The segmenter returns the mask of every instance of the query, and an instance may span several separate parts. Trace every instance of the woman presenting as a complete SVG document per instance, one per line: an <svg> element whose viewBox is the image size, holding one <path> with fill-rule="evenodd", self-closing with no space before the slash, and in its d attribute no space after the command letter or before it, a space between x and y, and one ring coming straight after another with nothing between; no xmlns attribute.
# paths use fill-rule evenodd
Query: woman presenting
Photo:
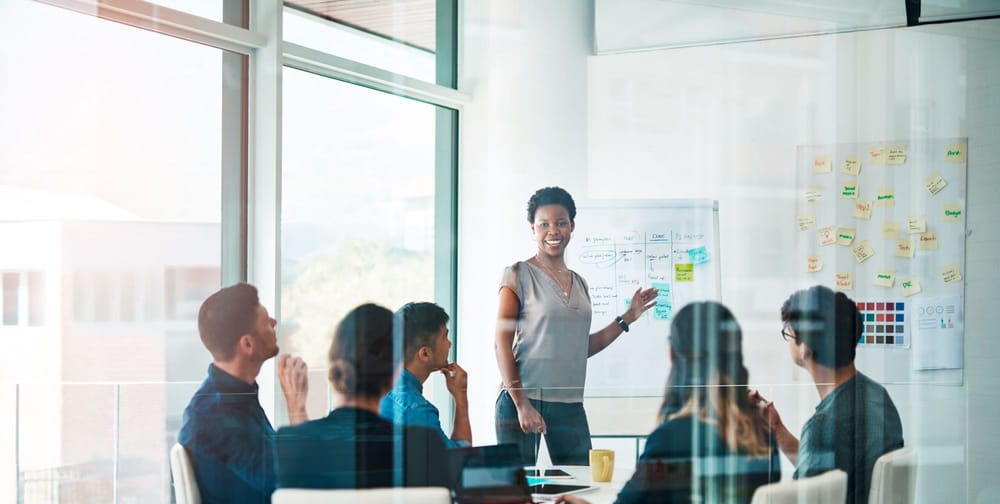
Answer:
<svg viewBox="0 0 1000 504"><path fill-rule="evenodd" d="M587 465L591 444L589 428L582 401L586 374L587 358L606 348L655 303L658 292L654 289L637 289L627 310L597 332L590 334L592 310L587 284L581 276L566 267L565 253L575 226L576 207L569 193L559 187L547 187L534 192L528 203L527 216L538 251L531 257L504 269L499 292L499 309L495 341L495 349L502 379L502 388L496 403L496 429L498 443L518 443L524 464L535 464L540 435L544 434L553 465Z"/></svg>

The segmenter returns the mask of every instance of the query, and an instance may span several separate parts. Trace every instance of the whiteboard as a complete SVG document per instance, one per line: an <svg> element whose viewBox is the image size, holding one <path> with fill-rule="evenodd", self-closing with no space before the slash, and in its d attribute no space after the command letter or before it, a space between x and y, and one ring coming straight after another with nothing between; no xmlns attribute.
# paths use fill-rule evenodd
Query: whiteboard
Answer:
<svg viewBox="0 0 1000 504"><path fill-rule="evenodd" d="M661 396L666 381L669 365L667 338L674 312L693 300L720 299L720 266L717 201L705 200L606 200L583 202L579 205L572 247L567 255L568 266L582 276L588 284L593 313L591 332L601 329L626 310L633 294L638 287L656 287L661 291L657 303L606 349L589 359L585 392L586 397L628 397Z"/></svg>

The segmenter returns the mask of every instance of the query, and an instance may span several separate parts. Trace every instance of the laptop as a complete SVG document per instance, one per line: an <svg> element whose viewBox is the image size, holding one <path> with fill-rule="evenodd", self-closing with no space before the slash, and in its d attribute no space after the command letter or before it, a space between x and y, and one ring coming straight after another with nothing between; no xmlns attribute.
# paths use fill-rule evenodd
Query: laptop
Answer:
<svg viewBox="0 0 1000 504"><path fill-rule="evenodd" d="M453 487L456 491L457 502L464 504L480 503L487 504L514 504L533 503L539 500L552 500L560 496L584 492L596 489L596 487L568 483L564 481L554 482L548 481L529 485L517 446L513 444L504 444L453 449L449 451Z"/></svg>

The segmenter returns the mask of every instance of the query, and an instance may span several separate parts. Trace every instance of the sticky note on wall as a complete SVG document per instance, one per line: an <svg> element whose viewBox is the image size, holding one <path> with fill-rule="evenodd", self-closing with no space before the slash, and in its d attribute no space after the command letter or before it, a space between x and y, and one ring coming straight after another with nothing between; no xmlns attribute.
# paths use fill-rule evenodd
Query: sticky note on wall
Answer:
<svg viewBox="0 0 1000 504"><path fill-rule="evenodd" d="M945 284L951 284L962 280L962 276L960 270L956 264L951 264L941 268L940 272L942 279Z"/></svg>
<svg viewBox="0 0 1000 504"><path fill-rule="evenodd" d="M818 240L820 245L823 246L830 245L836 243L837 239L835 226L829 226L818 230Z"/></svg>
<svg viewBox="0 0 1000 504"><path fill-rule="evenodd" d="M900 165L904 163L906 158L906 150L905 146L894 146L889 148L886 157L886 163L890 165Z"/></svg>
<svg viewBox="0 0 1000 504"><path fill-rule="evenodd" d="M843 199L857 199L859 190L857 180L852 180L850 181L846 181L841 184L840 191L840 197Z"/></svg>
<svg viewBox="0 0 1000 504"><path fill-rule="evenodd" d="M884 221L882 228L882 237L885 239L898 239L899 235L899 221Z"/></svg>
<svg viewBox="0 0 1000 504"><path fill-rule="evenodd" d="M890 188L885 188L880 190L876 192L875 202L876 206L885 207L893 207L895 202L895 198L894 189Z"/></svg>
<svg viewBox="0 0 1000 504"><path fill-rule="evenodd" d="M945 204L943 207L943 222L961 222L962 218L962 209L960 205L956 204Z"/></svg>
<svg viewBox="0 0 1000 504"><path fill-rule="evenodd" d="M931 195L935 195L945 188L948 184L946 180L938 173L934 173L929 177L925 180L924 185L926 189Z"/></svg>
<svg viewBox="0 0 1000 504"><path fill-rule="evenodd" d="M825 156L816 156L814 159L814 173L821 174L826 173L830 173L832 170L832 157L823 155Z"/></svg>
<svg viewBox="0 0 1000 504"><path fill-rule="evenodd" d="M815 214L811 213L801 214L797 217L797 230L802 231L814 229L816 224L816 219ZM691 262L695 262L693 258Z"/></svg>
<svg viewBox="0 0 1000 504"><path fill-rule="evenodd" d="M869 164L884 164L885 160L885 149L880 146L869 148L868 155L868 160Z"/></svg>
<svg viewBox="0 0 1000 504"><path fill-rule="evenodd" d="M870 220L872 211L872 201L857 201L855 204L853 215L856 218L866 220Z"/></svg>
<svg viewBox="0 0 1000 504"><path fill-rule="evenodd" d="M821 200L823 196L823 190L822 186L811 186L806 188L804 194L804 198L806 202L811 203Z"/></svg>
<svg viewBox="0 0 1000 504"><path fill-rule="evenodd" d="M921 287L917 278L915 277L910 277L901 281L901 288L905 296L909 297L921 292Z"/></svg>
<svg viewBox="0 0 1000 504"><path fill-rule="evenodd" d="M858 263L862 263L870 258L874 255L874 251L867 241L863 241L851 249Z"/></svg>
<svg viewBox="0 0 1000 504"><path fill-rule="evenodd" d="M910 258L914 257L914 248L913 244L911 240L899 240L897 242L895 255L898 257Z"/></svg>
<svg viewBox="0 0 1000 504"><path fill-rule="evenodd" d="M835 274L835 288L842 291L849 290L853 290L853 274L849 272L840 272Z"/></svg>
<svg viewBox="0 0 1000 504"><path fill-rule="evenodd" d="M837 229L836 242L838 245L849 246L853 241L855 237L855 228L849 228L841 227Z"/></svg>
<svg viewBox="0 0 1000 504"><path fill-rule="evenodd" d="M818 255L811 255L807 257L807 272L817 272L822 270L823 266L823 260L822 256Z"/></svg>
<svg viewBox="0 0 1000 504"><path fill-rule="evenodd" d="M916 215L912 216L909 216L907 222L907 230L909 234L913 234L922 233L926 231L926 218L922 215Z"/></svg>
<svg viewBox="0 0 1000 504"><path fill-rule="evenodd" d="M874 285L889 288L893 287L895 278L895 270L890 270L881 269L876 272L874 281Z"/></svg>
<svg viewBox="0 0 1000 504"><path fill-rule="evenodd" d="M844 161L842 168L842 172L856 176L860 174L861 168L861 160L855 157L847 157Z"/></svg>
<svg viewBox="0 0 1000 504"><path fill-rule="evenodd" d="M938 250L938 239L936 233L932 231L928 231L930 232L920 233L918 240L918 248L921 250Z"/></svg>
<svg viewBox="0 0 1000 504"><path fill-rule="evenodd" d="M946 149L945 158L945 162L965 162L965 146L961 144L949 144Z"/></svg>

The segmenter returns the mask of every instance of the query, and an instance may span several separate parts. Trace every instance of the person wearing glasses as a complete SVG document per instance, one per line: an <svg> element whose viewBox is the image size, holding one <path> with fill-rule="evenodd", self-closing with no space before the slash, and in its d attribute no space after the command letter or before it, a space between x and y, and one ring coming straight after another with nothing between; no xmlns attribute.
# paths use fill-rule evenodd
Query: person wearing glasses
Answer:
<svg viewBox="0 0 1000 504"><path fill-rule="evenodd" d="M495 349L502 382L495 408L497 442L518 444L524 465L535 465L540 436L544 434L552 463L559 465L586 465L591 444L589 426L583 406L583 388L585 383L587 359L607 347L656 302L657 289L637 289L627 310L597 332L590 333L592 316L591 301L585 280L566 266L565 254L575 227L576 206L570 194L560 187L545 187L535 192L528 201L527 218L537 250L534 255L505 269L500 284Z"/></svg>
<svg viewBox="0 0 1000 504"><path fill-rule="evenodd" d="M811 375L820 399L814 413L803 426L800 438L796 438L783 423L773 403L764 399L758 391L751 392L751 399L758 404L775 436L781 450L796 468L793 478L811 477L833 469L841 469L848 474L847 503L866 503L868 498L872 471L876 459L886 453L903 447L902 427L897 410L886 389L857 370L854 363L857 344L863 333L862 317L855 303L844 294L821 285L793 293L785 302L780 311L783 327L780 335L787 341L792 360Z"/></svg>

